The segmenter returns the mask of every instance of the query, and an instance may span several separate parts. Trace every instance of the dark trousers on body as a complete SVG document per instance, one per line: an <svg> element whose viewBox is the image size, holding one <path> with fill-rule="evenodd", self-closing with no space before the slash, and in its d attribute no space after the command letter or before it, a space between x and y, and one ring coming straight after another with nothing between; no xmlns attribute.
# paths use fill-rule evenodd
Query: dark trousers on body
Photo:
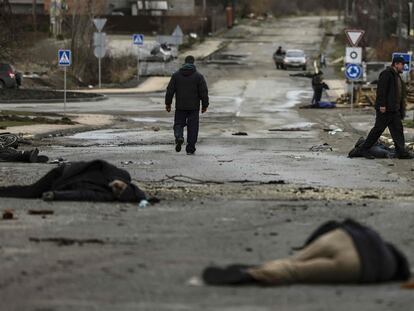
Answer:
<svg viewBox="0 0 414 311"><path fill-rule="evenodd" d="M195 146L197 142L198 137L199 125L199 110L175 110L174 129L174 133L176 141L180 139L184 139L184 127L187 126L187 142L186 151L192 153L196 150Z"/></svg>
<svg viewBox="0 0 414 311"><path fill-rule="evenodd" d="M36 182L30 185L24 186L16 186L0 187L0 197L28 198L41 198L43 193L51 190L53 183L56 179L62 175L63 171L63 167L58 167L53 169Z"/></svg>
<svg viewBox="0 0 414 311"><path fill-rule="evenodd" d="M405 141L403 127L401 119L401 115L399 111L393 112L388 112L382 113L377 110L375 124L365 141L361 146L361 149L365 150L369 150L378 140L387 127L389 130L395 145L396 154L403 154L406 152L405 145Z"/></svg>

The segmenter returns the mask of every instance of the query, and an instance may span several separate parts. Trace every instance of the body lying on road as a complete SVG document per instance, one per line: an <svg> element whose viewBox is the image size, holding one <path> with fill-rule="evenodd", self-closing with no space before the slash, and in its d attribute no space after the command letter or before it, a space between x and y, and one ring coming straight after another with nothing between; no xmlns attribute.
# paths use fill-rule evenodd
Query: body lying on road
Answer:
<svg viewBox="0 0 414 311"><path fill-rule="evenodd" d="M5 187L0 187L0 197L31 198L42 198L46 200L85 201L110 201L133 202L140 202L147 199L144 192L135 185L131 183L131 177L128 172L102 160L96 160L88 162L76 162L69 164L64 164L51 170L44 176L34 184L25 186L16 185Z"/></svg>
<svg viewBox="0 0 414 311"><path fill-rule="evenodd" d="M394 158L395 156L395 151L389 148L383 144L377 141L369 150L369 152L373 157L378 158ZM361 137L360 137L353 149L349 152L348 157L351 158L360 157L364 157L364 156L360 151L360 146L365 142L365 138Z"/></svg>
<svg viewBox="0 0 414 311"><path fill-rule="evenodd" d="M238 265L232 265L224 268L216 267L209 267L204 270L203 275L204 283L212 285L241 285L245 284L270 285L284 285L296 283L376 283L409 279L410 275L409 263L403 254L391 244L384 241L377 232L355 221L349 219L341 223L334 221L330 221L319 227L307 240L303 249L293 256L286 259L271 261L258 266Z"/></svg>

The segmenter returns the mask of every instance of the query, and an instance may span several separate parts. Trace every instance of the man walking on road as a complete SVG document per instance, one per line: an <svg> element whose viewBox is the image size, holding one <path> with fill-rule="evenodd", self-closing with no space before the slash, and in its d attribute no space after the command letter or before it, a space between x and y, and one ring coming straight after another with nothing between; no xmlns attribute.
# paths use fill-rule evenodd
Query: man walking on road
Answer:
<svg viewBox="0 0 414 311"><path fill-rule="evenodd" d="M405 60L401 57L395 57L392 62L392 65L383 71L380 75L377 87L376 110L376 121L365 142L360 146L359 151L362 156L371 159L375 158L370 154L369 150L377 141L388 126L389 130L395 145L396 157L402 159L409 159L413 156L405 149L405 141L402 120L405 116L405 85L400 76L403 71Z"/></svg>
<svg viewBox="0 0 414 311"><path fill-rule="evenodd" d="M165 98L166 111L170 113L173 98L175 94L176 108L174 122L174 132L176 145L175 150L180 153L184 138L184 127L187 126L187 140L186 151L188 155L193 155L196 150L195 146L197 141L199 128L199 122L200 100L202 104L202 113L206 112L209 105L209 101L207 84L202 74L197 71L194 62L195 60L193 56L187 56L185 59L185 64L176 72L172 76L168 86Z"/></svg>

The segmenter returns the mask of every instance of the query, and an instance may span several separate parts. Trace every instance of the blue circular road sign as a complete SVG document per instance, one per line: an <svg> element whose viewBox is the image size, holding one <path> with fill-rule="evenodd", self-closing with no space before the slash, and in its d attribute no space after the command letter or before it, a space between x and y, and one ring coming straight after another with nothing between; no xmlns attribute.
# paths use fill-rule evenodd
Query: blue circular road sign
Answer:
<svg viewBox="0 0 414 311"><path fill-rule="evenodd" d="M345 74L347 79L353 81L358 80L361 78L363 71L361 66L357 64L348 64L346 65Z"/></svg>

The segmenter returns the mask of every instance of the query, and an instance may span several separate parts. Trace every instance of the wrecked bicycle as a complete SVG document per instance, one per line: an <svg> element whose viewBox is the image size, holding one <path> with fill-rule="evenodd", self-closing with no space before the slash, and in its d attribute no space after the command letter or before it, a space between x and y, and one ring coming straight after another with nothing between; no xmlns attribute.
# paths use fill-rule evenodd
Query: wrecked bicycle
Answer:
<svg viewBox="0 0 414 311"><path fill-rule="evenodd" d="M18 143L18 139L19 139L17 135L10 133L6 132L8 133L0 133L0 148L15 147L16 147Z"/></svg>

